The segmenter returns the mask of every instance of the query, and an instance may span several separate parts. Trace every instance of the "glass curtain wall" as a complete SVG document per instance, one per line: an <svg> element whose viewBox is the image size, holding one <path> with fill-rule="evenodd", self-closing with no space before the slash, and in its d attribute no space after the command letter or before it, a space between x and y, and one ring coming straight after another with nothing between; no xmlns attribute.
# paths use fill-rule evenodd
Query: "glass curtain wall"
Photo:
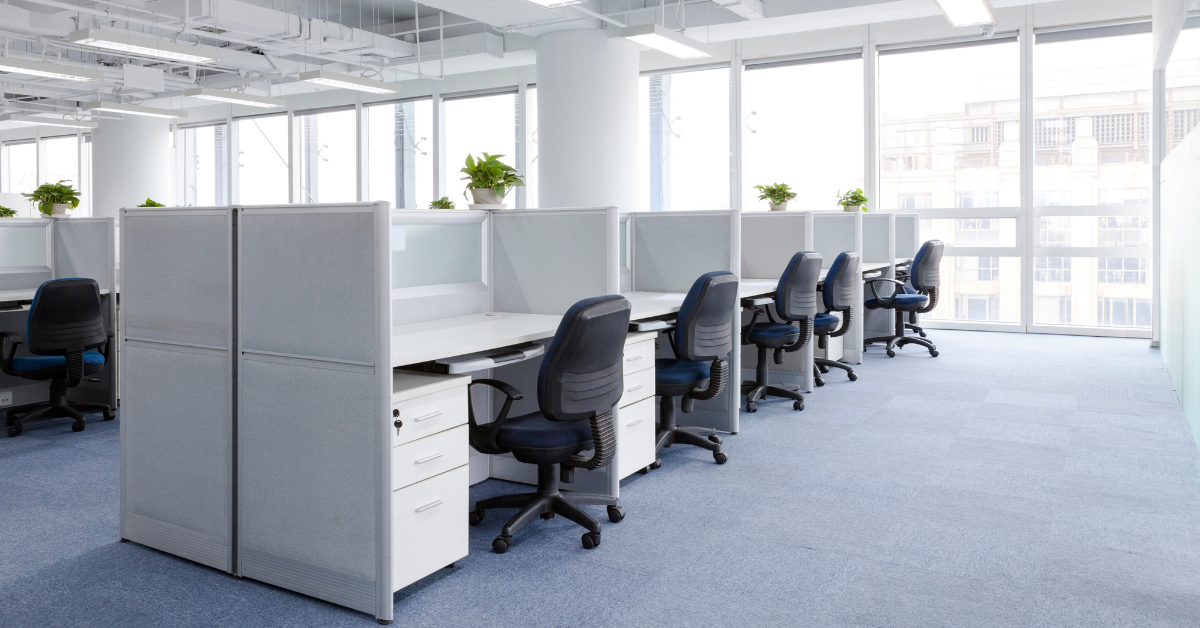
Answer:
<svg viewBox="0 0 1200 628"><path fill-rule="evenodd" d="M365 108L365 139L367 143L368 191L366 198L372 201L385 201L395 208L427 208L433 199L433 128L432 99L421 99L382 104Z"/></svg>
<svg viewBox="0 0 1200 628"><path fill-rule="evenodd" d="M239 178L238 183L239 203L247 205L266 204L284 204L290 202L288 123L287 114L272 115L238 119L238 160Z"/></svg>
<svg viewBox="0 0 1200 628"><path fill-rule="evenodd" d="M86 217L91 215L90 191L91 167L90 134L74 134L68 135L9 141L0 145L0 192L11 194L27 193L33 191L38 185L63 181L80 191L80 205L70 212L71 216ZM18 202L7 203L21 218L37 217L37 210L29 203L22 199Z"/></svg>
<svg viewBox="0 0 1200 628"><path fill-rule="evenodd" d="M642 127L638 134L645 139L643 151L645 165L640 186L646 193L647 209L654 211L669 210L726 209L731 207L730 185L732 164L730 149L729 125L731 90L729 68L712 69L641 76Z"/></svg>
<svg viewBox="0 0 1200 628"><path fill-rule="evenodd" d="M298 112L294 117L295 128L293 136L298 143L299 165L299 203L321 203L354 202L358 197L356 111L352 106L338 109L310 112Z"/></svg>
<svg viewBox="0 0 1200 628"><path fill-rule="evenodd" d="M494 155L503 155L501 161L515 168L517 163L518 125L517 92L460 97L448 97L443 104L445 133L443 159L443 188L450 199L460 208L474 202L465 191L466 184L460 171L464 166L468 154L478 157L485 152ZM516 196L511 190L505 201L509 207L516 207Z"/></svg>
<svg viewBox="0 0 1200 628"><path fill-rule="evenodd" d="M0 192L15 194L32 192L37 186L37 144L36 139L6 141L0 147ZM22 217L34 217L27 202L23 202L12 208Z"/></svg>
<svg viewBox="0 0 1200 628"><path fill-rule="evenodd" d="M228 171L227 167L228 125L222 123L179 128L176 145L177 155L181 163L180 192L180 203L185 206L219 206L228 204Z"/></svg>

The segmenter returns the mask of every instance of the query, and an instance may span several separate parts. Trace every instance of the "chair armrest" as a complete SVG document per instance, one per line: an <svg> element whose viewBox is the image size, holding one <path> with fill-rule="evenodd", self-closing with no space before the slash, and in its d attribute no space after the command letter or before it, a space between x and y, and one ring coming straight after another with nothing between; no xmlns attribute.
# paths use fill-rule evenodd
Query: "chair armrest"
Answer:
<svg viewBox="0 0 1200 628"><path fill-rule="evenodd" d="M893 309L895 296L901 293L904 283L894 279L878 277L870 279L865 282L870 289L879 307L886 309ZM888 282L896 284L898 287L891 297L885 298L879 295L875 286L876 282Z"/></svg>
<svg viewBox="0 0 1200 628"><path fill-rule="evenodd" d="M23 338L15 332L0 332L0 370L11 376L17 376L12 369L12 364L18 345L23 344ZM10 347L9 352L4 352L4 340L8 340Z"/></svg>
<svg viewBox="0 0 1200 628"><path fill-rule="evenodd" d="M513 401L523 399L523 394L516 388L502 381L491 379L478 379L471 382L468 386L468 414L470 437L471 444L481 453L494 454L507 453L496 442L496 437L500 429L507 418ZM480 426L476 420L469 389L477 384L492 387L505 394L506 398L499 414L486 428Z"/></svg>

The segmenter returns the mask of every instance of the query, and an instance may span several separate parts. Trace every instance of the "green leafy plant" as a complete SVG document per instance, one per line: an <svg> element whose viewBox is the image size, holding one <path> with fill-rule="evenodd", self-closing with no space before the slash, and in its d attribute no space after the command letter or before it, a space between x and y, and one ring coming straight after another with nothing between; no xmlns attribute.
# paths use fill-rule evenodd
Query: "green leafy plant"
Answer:
<svg viewBox="0 0 1200 628"><path fill-rule="evenodd" d="M22 195L37 205L40 212L48 216L53 214L53 204L68 204L72 210L78 206L80 202L79 196L80 192L71 187L65 179L55 183L47 183L40 186L31 193L23 193Z"/></svg>
<svg viewBox="0 0 1200 628"><path fill-rule="evenodd" d="M166 206L153 200L148 197L144 202L136 207L164 207Z"/></svg>
<svg viewBox="0 0 1200 628"><path fill-rule="evenodd" d="M839 191L838 204L844 207L855 206L861 206L863 211L868 211L867 206L868 198L864 195L863 190L860 188L848 191L844 194Z"/></svg>
<svg viewBox="0 0 1200 628"><path fill-rule="evenodd" d="M430 203L430 209L455 209L455 204L448 197L444 196L439 199L435 200Z"/></svg>
<svg viewBox="0 0 1200 628"><path fill-rule="evenodd" d="M459 171L466 175L462 180L468 181L464 194L465 198L469 189L492 189L499 197L504 197L511 188L525 185L522 175L515 169L499 161L503 155L493 155L483 152L481 158L476 158L468 154L465 163L465 167Z"/></svg>
<svg viewBox="0 0 1200 628"><path fill-rule="evenodd" d="M758 200L767 200L775 205L782 205L795 198L798 195L785 183L777 183L769 186L758 185L753 187L761 192Z"/></svg>
<svg viewBox="0 0 1200 628"><path fill-rule="evenodd" d="M8 207L0 206L0 217L14 217L17 215L16 211Z"/></svg>

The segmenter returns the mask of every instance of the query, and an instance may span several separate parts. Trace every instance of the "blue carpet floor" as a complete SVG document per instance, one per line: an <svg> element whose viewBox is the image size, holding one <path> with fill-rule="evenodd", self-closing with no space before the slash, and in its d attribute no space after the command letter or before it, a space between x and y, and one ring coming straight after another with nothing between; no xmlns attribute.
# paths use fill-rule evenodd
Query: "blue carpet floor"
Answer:
<svg viewBox="0 0 1200 628"><path fill-rule="evenodd" d="M472 533L469 557L395 595L398 626L1200 626L1200 460L1159 356L1144 340L934 331L941 358L910 347L891 360L872 347L854 383L835 371L797 413L785 399L763 403L758 414L743 414L741 434L725 439L731 462L718 467L707 452L679 446L663 453L664 468L622 483L625 522L604 525L603 545L591 552L580 548L578 529L561 518L536 522L520 533L508 555L494 555L489 546L507 512L494 512ZM0 440L0 626L369 626L374 618L252 581L243 580L118 539L118 420L71 433L66 420L31 428L19 437ZM525 488L492 479L471 489L473 499Z"/></svg>

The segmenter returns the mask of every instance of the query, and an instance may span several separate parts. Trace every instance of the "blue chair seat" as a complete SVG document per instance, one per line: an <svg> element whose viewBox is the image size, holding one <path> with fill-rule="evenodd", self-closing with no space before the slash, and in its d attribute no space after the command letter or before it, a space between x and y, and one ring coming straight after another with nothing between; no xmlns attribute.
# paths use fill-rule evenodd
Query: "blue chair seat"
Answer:
<svg viewBox="0 0 1200 628"><path fill-rule="evenodd" d="M516 459L522 462L536 464L560 462L570 456L593 447L593 443L589 420L553 421L546 417L539 411L507 419L500 429L496 437L496 443L501 447L511 451Z"/></svg>
<svg viewBox="0 0 1200 628"><path fill-rule="evenodd" d="M840 323L840 319L835 315L828 313L818 313L814 319L814 333L818 335L831 332L836 329Z"/></svg>
<svg viewBox="0 0 1200 628"><path fill-rule="evenodd" d="M13 357L13 369L21 378L39 381L47 380L66 376L66 356L26 356L26 357ZM105 361L104 357L97 351L83 351L84 375L90 375L98 372L103 368Z"/></svg>
<svg viewBox="0 0 1200 628"><path fill-rule="evenodd" d="M758 346L770 348L776 348L792 344L799 339L800 330L793 325L784 323L766 323L755 325L748 335L748 341Z"/></svg>
<svg viewBox="0 0 1200 628"><path fill-rule="evenodd" d="M906 311L911 311L919 309L925 306L928 301L928 297L924 295L903 293L896 296L893 304L895 309ZM873 298L865 300L865 306L869 309L877 309L881 307L877 299Z"/></svg>
<svg viewBox="0 0 1200 628"><path fill-rule="evenodd" d="M711 373L711 363L668 358L655 360L656 395L674 397L682 396L698 387L706 387Z"/></svg>

